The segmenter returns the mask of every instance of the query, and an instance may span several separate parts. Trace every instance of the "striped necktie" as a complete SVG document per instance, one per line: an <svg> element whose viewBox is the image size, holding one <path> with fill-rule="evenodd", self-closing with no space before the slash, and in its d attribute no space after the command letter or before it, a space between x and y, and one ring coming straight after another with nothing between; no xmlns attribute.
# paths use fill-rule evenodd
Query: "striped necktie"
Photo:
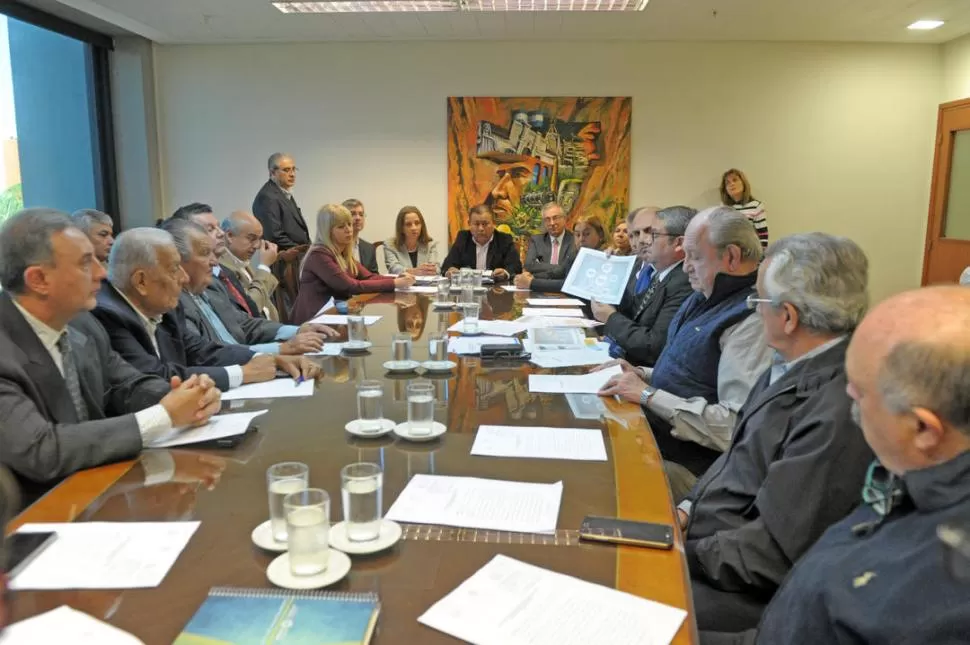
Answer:
<svg viewBox="0 0 970 645"><path fill-rule="evenodd" d="M79 422L83 422L89 420L87 406L83 398L80 386L79 377L73 357L73 352L70 345L68 333L64 332L57 341L57 347L61 354L62 360L63 376L74 407Z"/></svg>
<svg viewBox="0 0 970 645"><path fill-rule="evenodd" d="M255 315L251 309L244 295L235 286L229 276L227 271L224 269L217 275L226 288L229 294L235 302L239 304L251 317Z"/></svg>

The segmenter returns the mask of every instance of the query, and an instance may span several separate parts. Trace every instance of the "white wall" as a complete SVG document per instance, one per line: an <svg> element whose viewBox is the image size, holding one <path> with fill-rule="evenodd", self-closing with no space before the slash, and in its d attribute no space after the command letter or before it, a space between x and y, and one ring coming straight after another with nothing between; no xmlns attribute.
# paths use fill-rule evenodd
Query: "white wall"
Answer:
<svg viewBox="0 0 970 645"><path fill-rule="evenodd" d="M265 157L279 148L293 153L301 170L295 194L311 220L318 205L355 196L364 202L370 217L364 236L373 240L389 236L398 207L409 202L422 207L434 238L445 239L446 168L445 125L447 95L632 95L633 101L632 205L685 203L699 207L715 203L719 174L730 165L744 168L767 209L773 239L796 231L822 230L854 237L871 256L875 298L919 284L937 105L942 92L941 48L929 46L737 43L469 43L274 44L239 46L158 46L155 63L164 212L188 201L209 201L221 213L248 206L265 177Z"/></svg>
<svg viewBox="0 0 970 645"><path fill-rule="evenodd" d="M942 57L943 63L943 74L944 90L943 101L949 101L970 98L970 36L966 36L944 44Z"/></svg>

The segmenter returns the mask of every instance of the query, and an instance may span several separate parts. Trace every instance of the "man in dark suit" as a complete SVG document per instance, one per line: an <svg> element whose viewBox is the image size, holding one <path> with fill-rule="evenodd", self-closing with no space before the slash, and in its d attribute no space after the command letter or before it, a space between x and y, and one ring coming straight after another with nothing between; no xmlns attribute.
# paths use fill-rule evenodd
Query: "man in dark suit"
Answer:
<svg viewBox="0 0 970 645"><path fill-rule="evenodd" d="M296 174L298 170L292 157L283 153L274 153L268 160L269 179L260 190L254 200L252 210L263 226L265 238L276 244L281 251L310 243L307 225L291 191L296 182Z"/></svg>
<svg viewBox="0 0 970 645"><path fill-rule="evenodd" d="M481 270L491 270L496 281L508 280L522 271L521 260L512 236L495 230L494 216L489 206L483 204L473 207L468 215L469 230L460 231L442 265L442 273L449 276L463 268L469 268Z"/></svg>
<svg viewBox="0 0 970 645"><path fill-rule="evenodd" d="M170 382L138 372L111 349L106 333L89 313L105 273L86 234L74 226L68 214L48 209L25 209L8 219L0 230L0 392L0 461L23 479L44 485L77 471L137 455L144 445L171 433L176 428L203 422L219 410L219 391L208 377L174 378Z"/></svg>
<svg viewBox="0 0 970 645"><path fill-rule="evenodd" d="M366 224L366 215L364 207L361 201L357 199L347 199L342 204L351 213L354 238L353 257L372 273L379 273L376 249L374 244L360 238L360 233Z"/></svg>
<svg viewBox="0 0 970 645"><path fill-rule="evenodd" d="M173 238L167 231L150 228L134 228L121 234L110 257L108 278L98 294L94 314L108 333L113 349L140 371L167 379L176 376L184 379L194 374L206 374L224 391L240 384L275 379L275 363L270 356L255 357L255 353L247 347L209 342L188 330L183 309L178 300L188 278L181 266L180 257Z"/></svg>
<svg viewBox="0 0 970 645"><path fill-rule="evenodd" d="M565 278L565 267L571 266L573 260L578 252L573 234L566 230L566 219L564 211L557 202L549 202L543 206L541 214L546 233L531 236L525 262L524 269L536 278Z"/></svg>
<svg viewBox="0 0 970 645"><path fill-rule="evenodd" d="M674 206L659 210L649 207L640 208L631 212L627 219L631 245L641 261L639 269L632 274L630 284L618 308L594 300L591 305L594 318L606 324L602 332L610 341L610 354L615 358L625 358L633 364L648 366L654 365L666 343L668 328L680 306L692 292L688 276L683 270L683 236L688 224L697 211L686 206Z"/></svg>

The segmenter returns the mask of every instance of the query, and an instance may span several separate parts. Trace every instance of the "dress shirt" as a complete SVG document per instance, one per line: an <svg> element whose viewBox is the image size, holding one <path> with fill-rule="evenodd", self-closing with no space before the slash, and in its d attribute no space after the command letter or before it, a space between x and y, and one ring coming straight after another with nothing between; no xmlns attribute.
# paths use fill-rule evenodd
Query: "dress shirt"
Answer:
<svg viewBox="0 0 970 645"><path fill-rule="evenodd" d="M242 260L226 249L225 253L237 264L242 268L251 279L254 279L254 275L252 271L250 263ZM258 264L255 268L271 273L272 272L269 266L265 264ZM214 274L218 278L219 273L214 270Z"/></svg>
<svg viewBox="0 0 970 645"><path fill-rule="evenodd" d="M476 270L487 270L487 255L488 249L493 239L491 237L484 245L480 245L473 237L472 240L476 247Z"/></svg>
<svg viewBox="0 0 970 645"><path fill-rule="evenodd" d="M765 342L761 317L755 314L726 330L720 337L721 355L718 365L718 403L710 405L704 397L683 398L663 390L656 390L647 403L648 408L670 423L672 436L697 443L714 450L725 451L730 444L738 414L753 386L771 364L771 350ZM653 368L641 368L641 372L649 383Z"/></svg>
<svg viewBox="0 0 970 645"><path fill-rule="evenodd" d="M161 317L153 318L147 317L127 296L122 290L116 289L119 294L133 310L141 321L147 332L153 346L156 356L160 356L159 349L156 337L156 331L158 326L161 322Z"/></svg>
<svg viewBox="0 0 970 645"><path fill-rule="evenodd" d="M846 339L848 335L841 335L815 348L788 362L784 362L779 353L776 353L771 367L771 371L769 377L769 385L773 384L793 367L799 363L809 359L826 351Z"/></svg>
<svg viewBox="0 0 970 645"><path fill-rule="evenodd" d="M172 432L174 428L169 414L161 404L157 404L133 414L135 418L143 444L147 444ZM59 372L63 376L63 357L56 345L62 336L67 333L66 329L59 331L53 329L35 317L23 308L14 297L13 302L50 355Z"/></svg>
<svg viewBox="0 0 970 645"><path fill-rule="evenodd" d="M360 251L359 238L355 237L353 247L352 253L354 260L358 263L360 263Z"/></svg>

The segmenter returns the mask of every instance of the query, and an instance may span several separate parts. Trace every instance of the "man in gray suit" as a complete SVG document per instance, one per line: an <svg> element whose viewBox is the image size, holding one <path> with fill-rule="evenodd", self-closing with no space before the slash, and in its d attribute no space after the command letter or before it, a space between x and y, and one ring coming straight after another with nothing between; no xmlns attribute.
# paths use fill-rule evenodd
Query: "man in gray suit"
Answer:
<svg viewBox="0 0 970 645"><path fill-rule="evenodd" d="M145 444L171 433L173 429L203 422L219 410L220 394L210 378L202 376L166 381L137 372L111 349L106 333L90 315L105 271L96 258L91 242L65 213L48 209L24 209L7 220L0 231L0 396L0 462L28 482L47 484L76 471L136 456Z"/></svg>
<svg viewBox="0 0 970 645"><path fill-rule="evenodd" d="M572 232L566 231L566 218L563 210L557 202L549 202L543 206L541 214L546 233L531 235L524 265L524 270L537 278L564 279L578 251Z"/></svg>
<svg viewBox="0 0 970 645"><path fill-rule="evenodd" d="M379 273L376 250L375 245L359 237L366 222L366 215L364 206L360 200L352 198L345 201L341 204L351 212L354 237L354 244L353 253L355 260L373 273Z"/></svg>

